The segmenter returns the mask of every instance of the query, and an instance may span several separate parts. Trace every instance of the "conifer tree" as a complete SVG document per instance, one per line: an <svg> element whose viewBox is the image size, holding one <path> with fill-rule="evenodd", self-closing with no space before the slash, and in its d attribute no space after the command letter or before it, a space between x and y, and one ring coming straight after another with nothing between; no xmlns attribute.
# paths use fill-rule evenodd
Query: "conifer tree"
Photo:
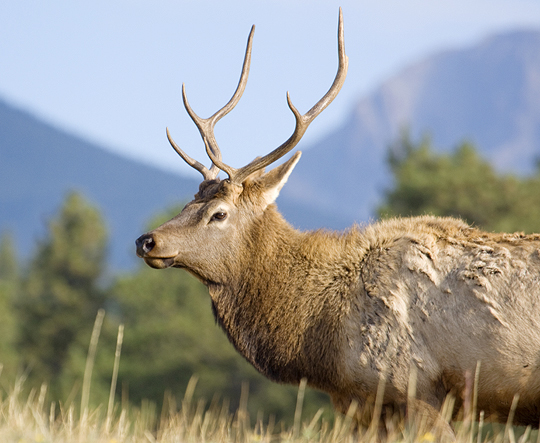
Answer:
<svg viewBox="0 0 540 443"><path fill-rule="evenodd" d="M512 232L516 231L533 232L540 232L540 167L534 175L525 177L499 172L486 160L481 157L471 143L463 143L450 153L438 153L432 148L430 140L426 138L415 146L406 134L390 149L389 163L394 176L394 185L387 191L384 203L377 210L381 217L418 215L427 214L458 217L478 227L491 231Z"/></svg>
<svg viewBox="0 0 540 443"><path fill-rule="evenodd" d="M19 291L19 273L16 250L12 236L6 232L0 237L0 347L0 364L2 368L2 374L4 379L8 378L8 382L13 382L18 370L18 363L17 354L15 349L16 329L16 322L14 306L14 302Z"/></svg>
<svg viewBox="0 0 540 443"><path fill-rule="evenodd" d="M24 365L29 368L31 380L40 383L44 381L50 383L53 396L65 399L67 392L61 392L61 386L66 380L60 381L72 345L88 346L88 340L97 311L102 307L105 301L104 291L100 288L100 280L103 276L106 240L106 230L98 210L85 201L82 196L73 193L68 195L58 215L50 221L48 235L38 246L23 282L21 294L17 301L17 309L21 327L18 342Z"/></svg>
<svg viewBox="0 0 540 443"><path fill-rule="evenodd" d="M4 283L16 281L18 278L18 269L17 254L12 235L8 232L4 232L0 238L0 282Z"/></svg>

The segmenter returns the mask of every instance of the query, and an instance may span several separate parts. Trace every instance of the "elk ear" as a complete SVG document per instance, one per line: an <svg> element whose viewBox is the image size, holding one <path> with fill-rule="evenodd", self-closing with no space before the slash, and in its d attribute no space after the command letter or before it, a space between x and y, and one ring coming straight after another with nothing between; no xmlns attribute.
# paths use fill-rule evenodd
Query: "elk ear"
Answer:
<svg viewBox="0 0 540 443"><path fill-rule="evenodd" d="M289 176L299 160L301 156L301 152L297 151L292 157L281 165L276 167L256 180L261 189L263 198L265 203L265 207L273 203L277 198L281 189L287 181Z"/></svg>

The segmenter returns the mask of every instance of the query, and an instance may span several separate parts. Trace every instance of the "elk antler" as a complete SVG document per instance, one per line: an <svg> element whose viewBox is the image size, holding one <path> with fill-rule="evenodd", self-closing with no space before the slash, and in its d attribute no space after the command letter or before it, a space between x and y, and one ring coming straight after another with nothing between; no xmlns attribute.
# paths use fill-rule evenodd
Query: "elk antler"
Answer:
<svg viewBox="0 0 540 443"><path fill-rule="evenodd" d="M221 163L221 153L214 135L214 127L217 122L234 108L240 99L245 89L249 73L252 43L255 27L253 24L249 36L241 74L237 89L227 104L210 117L205 119L201 118L194 112L189 104L185 90L185 84L182 85L182 93L184 105L186 110L198 128L205 144L213 163L209 171L205 166L189 157L173 140L167 128L167 136L170 143L179 155L191 166L200 172L206 181L216 178L220 168L230 176L229 170L234 170Z"/></svg>
<svg viewBox="0 0 540 443"><path fill-rule="evenodd" d="M214 136L213 128L216 122L233 109L238 102L245 88L249 71L252 40L254 29L254 25L249 36L241 77L234 95L225 106L208 119L202 119L196 115L189 105L186 97L184 84L182 91L185 108L199 129L205 143L207 153L213 164L210 170L188 156L175 144L167 131L168 138L172 146L187 163L202 173L205 179L213 179L217 176L218 168L227 173L231 182L240 184L251 174L273 163L293 149L301 139L311 122L332 102L339 92L345 80L348 66L348 58L345 53L342 11L340 7L339 12L338 37L338 58L339 62L337 74L332 85L326 94L305 114L301 115L292 102L287 91L287 102L296 119L295 130L288 140L271 152L263 157L258 158L242 168L236 169L222 162L222 156Z"/></svg>
<svg viewBox="0 0 540 443"><path fill-rule="evenodd" d="M269 165L277 160L286 154L295 147L302 137L310 124L334 99L339 92L345 80L348 66L348 57L345 55L342 11L340 7L339 14L338 37L338 50L339 66L336 76L332 85L326 94L305 114L302 116L292 103L288 91L287 98L288 105L295 117L296 121L295 130L288 140L271 152L263 157L256 159L247 165L237 170L232 168L228 167L229 170L223 168L223 163L218 159L213 157L211 152L207 150L208 154L214 163L228 174L231 181L240 184L252 173Z"/></svg>

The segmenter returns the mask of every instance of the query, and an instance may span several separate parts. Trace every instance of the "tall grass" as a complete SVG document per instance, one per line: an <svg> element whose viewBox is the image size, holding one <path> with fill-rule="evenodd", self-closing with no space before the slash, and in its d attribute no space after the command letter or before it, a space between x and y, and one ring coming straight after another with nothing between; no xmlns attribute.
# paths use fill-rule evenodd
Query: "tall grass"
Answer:
<svg viewBox="0 0 540 443"><path fill-rule="evenodd" d="M56 403L46 404L46 385L24 396L21 382L16 383L11 392L0 400L0 442L12 443L35 442L72 443L76 442L101 443L146 442L202 442L291 442L352 441L354 437L350 433L350 420L338 418L332 426L320 420L321 413L307 421L302 421L301 412L296 415L294 426L285 430L271 421L264 424L260 418L251 424L247 408L247 388L243 396L243 401L238 411L230 413L226 402L214 402L208 406L192 397L196 381L195 377L190 383L178 410L173 398L166 399L166 406L158 418L155 407L147 403L138 408L131 407L115 410L111 415L103 405L94 409L84 409L84 413L77 413L74 403L66 409ZM302 409L300 403L296 412Z"/></svg>
<svg viewBox="0 0 540 443"><path fill-rule="evenodd" d="M23 377L15 383L10 392L0 397L0 443L155 443L324 443L375 442L380 437L377 431L377 417L381 412L381 401L376 401L373 422L366 430L354 429L353 419L357 406L354 402L345 416L336 415L332 421L325 420L321 410L312 417L304 417L302 412L306 382L302 381L299 388L295 413L292 427L287 427L271 418L264 422L261 415L253 423L247 411L248 397L248 385L242 387L240 407L236 412L231 413L227 402L212 401L209 405L193 397L197 379L192 377L182 401L178 406L173 396L166 397L159 417L155 406L148 402L143 402L140 407L115 404L114 399L123 335L123 326L119 328L111 386L111 393L108 404L93 408L89 407L92 368L104 313L100 312L97 316L88 353L81 398L80 410L76 411L76 404L70 400L67 407L60 403L47 403L47 386L23 394ZM505 425L485 426L481 411L479 422L474 422L470 417L476 417L476 386L480 367L470 385L471 403L465 405L463 421L456 425L457 442L462 443L480 443L484 442L505 443L540 443L540 434L528 428L515 428L511 425L512 413ZM429 432L417 436L414 432L415 426L396 426L394 421L387 427L392 430L383 440L389 443L434 443L437 439ZM377 398L381 400L384 388L384 381L379 387ZM414 377L411 375L411 388L409 395L414 397ZM514 408L518 400L514 398Z"/></svg>
<svg viewBox="0 0 540 443"><path fill-rule="evenodd" d="M302 417L300 400L303 393L299 390L299 402L293 427L286 428L270 420L265 423L259 418L252 423L246 410L247 396L237 412L231 413L226 403L214 402L209 405L192 397L196 379L193 379L187 389L183 400L177 409L173 398L165 399L167 404L159 417L156 412L156 408L147 403L138 408L116 408L111 415L105 405L92 409L81 415L76 412L74 404L66 409L60 404L46 404L46 387L32 391L24 396L21 383L16 383L11 392L0 400L0 442L4 443L122 443L126 442L149 443L209 443L213 442L234 443L332 443L375 442L377 438L371 430L362 431L354 430L352 424L352 413L345 416L336 416L332 423L324 420L319 412L312 417ZM466 427L462 424L457 429L457 442L462 443L494 442L499 443L532 443L538 441L538 433L529 429L516 429L510 426L500 425L493 427L488 434L488 427L484 425L478 434L478 423ZM406 430L388 436L387 442L411 443L416 442L429 443L437 441L430 433L415 435Z"/></svg>
<svg viewBox="0 0 540 443"><path fill-rule="evenodd" d="M141 442L239 442L311 442L334 441L346 442L356 440L350 432L350 420L338 418L332 426L320 420L320 413L305 422L297 415L293 429L282 429L271 421L264 423L260 419L251 424L246 408L246 401L236 413L230 413L226 403L214 403L207 407L200 401L194 401L191 396L195 383L190 383L179 411L173 403L168 405L167 411L157 418L155 408L148 404L141 407L118 410L111 419L102 406L77 416L74 406L65 409L54 404L45 404L46 388L42 387L40 391L32 391L26 399L22 395L21 383L17 383L12 392L0 401L0 441L8 443L39 442L72 443L77 442L104 443Z"/></svg>

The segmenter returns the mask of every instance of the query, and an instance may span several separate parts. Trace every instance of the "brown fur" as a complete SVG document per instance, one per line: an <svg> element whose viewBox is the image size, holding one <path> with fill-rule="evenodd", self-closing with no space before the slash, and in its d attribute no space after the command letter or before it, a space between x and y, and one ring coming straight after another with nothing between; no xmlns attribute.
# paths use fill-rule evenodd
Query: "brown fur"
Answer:
<svg viewBox="0 0 540 443"><path fill-rule="evenodd" d="M478 361L482 363L478 384L478 408L504 421L515 394L520 395L514 421L520 424L538 426L540 415L540 235L489 234L452 218L421 217L392 219L363 227L356 226L343 233L320 231L300 233L283 220L273 203L300 155L267 173L249 178L241 187L222 180L202 184L198 195L178 216L140 239L151 238L155 245L150 252L137 251L153 267L177 266L189 270L208 286L216 318L238 351L263 374L275 381L295 384L305 377L310 385L329 393L337 409L345 413L354 399L365 412L375 397L381 377L386 378L383 411L404 412L411 368L417 372L417 398L411 410L428 416L429 423L451 439L450 432L437 413L449 393L456 395L459 403L465 389L467 371L474 373ZM226 221L211 221L215 210L228 213ZM371 420L360 414L357 418L361 423Z"/></svg>

